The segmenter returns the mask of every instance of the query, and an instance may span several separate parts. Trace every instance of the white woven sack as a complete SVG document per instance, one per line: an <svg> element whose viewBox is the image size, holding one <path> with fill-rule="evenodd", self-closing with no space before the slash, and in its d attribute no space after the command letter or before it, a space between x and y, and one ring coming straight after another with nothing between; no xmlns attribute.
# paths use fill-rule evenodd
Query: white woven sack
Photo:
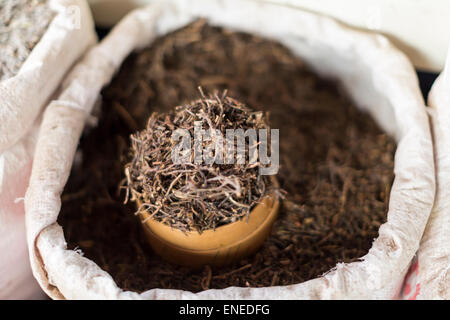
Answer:
<svg viewBox="0 0 450 320"><path fill-rule="evenodd" d="M450 47L445 69L437 79L433 85L428 98L430 110L434 140L434 147L436 166L437 184L435 203L422 239L416 260L407 277L403 291L403 297L407 299L441 299L450 300Z"/></svg>
<svg viewBox="0 0 450 320"><path fill-rule="evenodd" d="M39 116L69 69L96 40L91 14L85 0L49 0L50 8L55 11L55 16L43 36L34 48L16 75L0 82L0 299L29 298L37 298L42 292L32 276L26 242L24 210L23 202L16 201L17 198L23 198L28 184L38 128L40 124Z"/></svg>
<svg viewBox="0 0 450 320"><path fill-rule="evenodd" d="M431 135L428 119L415 72L409 60L384 37L350 29L326 17L280 5L246 0L229 0L155 1L147 7L132 12L122 20L102 43L91 50L66 80L64 91L57 100L51 103L44 116L29 188L25 199L28 241L33 271L41 286L52 298L63 299L310 299L368 298L373 299L390 299L397 295L406 272L417 249L433 204L435 192L435 177ZM196 294L180 290L153 289L141 294L124 291L117 286L110 275L101 269L92 261L71 250L67 250L62 228L56 223L61 204L60 196L68 177L77 145L85 120L100 92L101 88L109 83L123 61L133 50L148 46L157 37L185 25L199 17L205 17L212 24L257 34L279 41L301 57L322 75L338 79L344 88L360 108L368 111L386 132L394 136L398 144L395 159L395 178L390 197L388 221L379 228L379 236L368 253L357 262L338 265L324 276L296 285L261 288L229 288L221 290L208 290Z"/></svg>

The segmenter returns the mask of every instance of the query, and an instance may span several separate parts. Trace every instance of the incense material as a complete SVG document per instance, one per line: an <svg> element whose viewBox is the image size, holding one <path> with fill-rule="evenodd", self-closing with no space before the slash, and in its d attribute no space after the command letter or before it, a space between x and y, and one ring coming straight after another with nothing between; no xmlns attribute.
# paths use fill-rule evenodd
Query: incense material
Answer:
<svg viewBox="0 0 450 320"><path fill-rule="evenodd" d="M382 132L370 116L358 110L347 97L338 90L335 83L321 79L307 68L302 60L278 43L248 34L208 26L203 20L156 40L150 47L129 56L109 86L103 90L103 111L97 127L86 132L80 143L81 161L76 162L63 195L59 222L63 227L69 248L77 248L111 275L122 289L140 292L153 288L183 289L195 292L208 289L235 286L250 286L255 287L296 284L320 276L340 262L355 262L369 250L381 224L385 222L393 174L395 142ZM123 177L123 166L130 161L127 156L129 135L146 127L146 121L153 111L166 112L175 106L198 98L197 86L202 86L205 92L228 89L229 94L255 110L270 111L270 126L280 129L280 171L277 177L286 194L271 236L256 254L227 268L206 268L195 272L163 261L153 253L141 231L142 225L133 215L136 209L133 203L123 205L124 192L118 194L118 186Z"/></svg>
<svg viewBox="0 0 450 320"><path fill-rule="evenodd" d="M55 14L50 8L48 4L48 0L2 0L0 4L0 81L10 78L16 75L36 44L38 43L48 27Z"/></svg>
<svg viewBox="0 0 450 320"><path fill-rule="evenodd" d="M255 156L255 161L249 161L257 147L257 141L252 142L255 146L245 143L243 163L238 164L238 148L234 134L231 141L226 132L237 130L244 132L250 130L269 129L263 112L254 112L225 93L220 97L216 95L202 98L185 105L179 106L167 113L153 113L148 121L146 129L131 136L131 161L125 168L127 196L140 205L136 214L147 212L150 218L185 232L196 230L200 233L205 230L212 229L244 219L248 219L250 212L266 193L270 186L268 177L259 173L259 169L263 166ZM174 162L173 150L179 146L182 136L175 141L172 136L177 132L186 134L188 149L183 151L179 163ZM226 154L226 142L230 142L232 147ZM191 152L192 148L199 149Z"/></svg>

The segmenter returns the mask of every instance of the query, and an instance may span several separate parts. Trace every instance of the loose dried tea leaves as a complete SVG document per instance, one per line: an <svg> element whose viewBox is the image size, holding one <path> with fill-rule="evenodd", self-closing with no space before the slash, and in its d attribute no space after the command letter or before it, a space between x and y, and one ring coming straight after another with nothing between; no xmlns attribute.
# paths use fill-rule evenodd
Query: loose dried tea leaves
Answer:
<svg viewBox="0 0 450 320"><path fill-rule="evenodd" d="M0 4L0 81L15 76L35 46L39 41L47 29L55 14L48 4L48 0L2 0Z"/></svg>
<svg viewBox="0 0 450 320"><path fill-rule="evenodd" d="M202 20L183 29L158 39L148 48L129 56L109 86L103 90L103 111L98 126L85 134L80 143L81 161L76 162L62 198L63 203L59 221L62 225L70 248L80 248L86 256L112 275L120 287L139 292L154 288L171 288L195 291L233 286L262 286L295 284L319 276L332 268L339 262L353 262L366 254L377 236L380 225L385 222L391 183L393 178L395 142L381 131L370 116L359 111L346 96L340 93L333 82L323 80L309 70L301 60L280 44L256 36L208 26ZM199 271L193 271L167 263L153 253L141 231L142 227L134 215L134 204L122 205L124 194L118 194L117 187L123 177L123 167L130 160L126 157L129 134L145 127L147 119L153 111L165 112L174 106L197 98L199 84L206 91L229 89L229 94L255 110L270 111L270 126L280 129L280 171L277 177L281 188L287 192L271 235L260 250L252 256L226 268L205 268Z"/></svg>
<svg viewBox="0 0 450 320"><path fill-rule="evenodd" d="M229 132L238 129L244 133L249 130L269 129L264 112L255 112L224 93L220 98L217 93L213 96L205 97L178 107L166 113L152 113L145 129L131 136L131 161L125 168L127 196L140 205L136 214L149 213L148 219L153 219L185 232L196 230L200 233L205 230L212 229L249 217L251 209L262 200L271 185L267 175L260 175L259 169L265 165L252 157L257 149L257 141L246 143L241 147L244 152L243 164L238 163L238 145L234 135L230 138ZM181 139L173 139L172 135L178 130L184 130L189 142L187 150L179 150L180 155L179 163L172 157ZM226 152L227 141L233 146ZM211 138L200 131L211 134ZM191 148L200 149L195 151Z"/></svg>

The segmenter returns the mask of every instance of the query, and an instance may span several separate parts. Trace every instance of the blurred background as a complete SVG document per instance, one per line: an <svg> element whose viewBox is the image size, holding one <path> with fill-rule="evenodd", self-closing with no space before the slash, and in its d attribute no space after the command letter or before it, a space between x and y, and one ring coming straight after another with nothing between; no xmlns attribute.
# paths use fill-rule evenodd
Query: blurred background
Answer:
<svg viewBox="0 0 450 320"><path fill-rule="evenodd" d="M334 18L346 24L355 28L367 30L384 34L411 59L416 68L419 77L421 89L426 100L430 88L438 73L443 69L450 39L450 0L341 0L271 0L265 2L281 3L323 14ZM150 3L155 0L88 0L92 9L98 32L100 38L104 37L109 31L111 27L130 11L136 8Z"/></svg>

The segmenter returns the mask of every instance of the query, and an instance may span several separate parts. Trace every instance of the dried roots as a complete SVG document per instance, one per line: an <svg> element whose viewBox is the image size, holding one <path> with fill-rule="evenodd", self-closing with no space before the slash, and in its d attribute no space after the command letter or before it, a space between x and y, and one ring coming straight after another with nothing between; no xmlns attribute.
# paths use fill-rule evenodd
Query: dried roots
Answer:
<svg viewBox="0 0 450 320"><path fill-rule="evenodd" d="M201 121L203 130L220 133L217 137L213 135L201 142L200 146L205 150L212 145L216 145L218 136L225 137L227 129L268 129L264 112L254 112L241 103L227 96L225 91L221 97L217 95L206 97L202 94L202 98L187 105L179 106L167 114L153 113L148 121L146 129L131 136L131 151L132 161L125 166L127 189L127 200L136 201L139 205L136 215L146 211L149 215L146 219L154 219L186 232L195 230L199 232L247 218L251 210L268 193L270 181L267 176L258 174L262 164L258 161L249 161L249 150L255 150L245 142L246 159L244 163L236 163L237 152L238 148L234 148L232 152L234 163L224 165L226 157L230 156L225 145L223 163L208 163L195 161L195 152L188 153L184 150L185 161L174 162L172 154L178 143L172 135L178 128L189 132L190 146L195 146L195 121ZM219 154L216 148L215 157Z"/></svg>

